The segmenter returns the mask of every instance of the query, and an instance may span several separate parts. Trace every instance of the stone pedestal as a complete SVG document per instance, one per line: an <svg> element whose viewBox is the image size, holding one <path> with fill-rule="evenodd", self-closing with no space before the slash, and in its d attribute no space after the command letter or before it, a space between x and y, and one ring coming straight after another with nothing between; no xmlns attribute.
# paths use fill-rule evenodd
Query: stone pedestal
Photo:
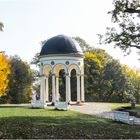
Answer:
<svg viewBox="0 0 140 140"><path fill-rule="evenodd" d="M43 109L47 108L47 104L45 103L43 102L45 101L37 100L33 101L32 99L31 103L31 107L34 108L45 108Z"/></svg>

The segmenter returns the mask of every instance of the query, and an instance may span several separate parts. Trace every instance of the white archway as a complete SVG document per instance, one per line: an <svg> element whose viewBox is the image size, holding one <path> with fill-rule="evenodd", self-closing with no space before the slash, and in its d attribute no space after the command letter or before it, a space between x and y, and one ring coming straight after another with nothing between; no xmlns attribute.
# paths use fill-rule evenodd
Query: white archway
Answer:
<svg viewBox="0 0 140 140"><path fill-rule="evenodd" d="M76 79L77 91L76 89L77 95L77 103L81 102L80 101L80 73L81 75L80 67L76 64L71 64L68 68L68 70L71 78L71 71L74 70L76 71ZM73 94L71 93L70 93L71 95Z"/></svg>
<svg viewBox="0 0 140 140"><path fill-rule="evenodd" d="M53 95L52 102L55 103L55 101L59 101L60 100L59 85L59 72L64 69L64 70L66 74L68 70L67 69L66 65L63 64L63 63L59 63L54 66L52 71L53 75L53 79L52 84L54 85L52 91ZM55 82L55 86L54 84Z"/></svg>
<svg viewBox="0 0 140 140"><path fill-rule="evenodd" d="M71 64L68 68L68 73L72 73L71 72L74 68L76 70L76 74L80 74L81 72L80 71L80 67L76 64Z"/></svg>

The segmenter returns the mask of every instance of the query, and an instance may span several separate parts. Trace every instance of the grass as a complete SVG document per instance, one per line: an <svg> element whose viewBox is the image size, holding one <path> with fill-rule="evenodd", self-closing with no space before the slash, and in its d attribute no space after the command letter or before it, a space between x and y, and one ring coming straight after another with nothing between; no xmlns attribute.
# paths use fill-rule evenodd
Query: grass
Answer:
<svg viewBox="0 0 140 140"><path fill-rule="evenodd" d="M132 125L125 124L112 121L113 120L97 118L93 116L88 115L70 111L57 111L49 109L43 110L45 109L35 109L23 108L7 107L9 108L0 107L0 139L34 139L38 138L43 139L43 138L47 139L56 139L69 138L73 139L80 138L78 139L85 138L96 138L103 139L114 138L116 139L121 138L130 139L135 138L140 139L140 126Z"/></svg>

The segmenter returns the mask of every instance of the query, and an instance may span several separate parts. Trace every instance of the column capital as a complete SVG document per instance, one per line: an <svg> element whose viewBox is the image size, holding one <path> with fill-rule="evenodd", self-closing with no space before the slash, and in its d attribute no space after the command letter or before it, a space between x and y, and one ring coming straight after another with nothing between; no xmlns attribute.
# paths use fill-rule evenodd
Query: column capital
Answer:
<svg viewBox="0 0 140 140"><path fill-rule="evenodd" d="M81 76L84 76L84 74L81 74Z"/></svg>
<svg viewBox="0 0 140 140"><path fill-rule="evenodd" d="M70 77L70 74L68 73L65 74L66 77Z"/></svg>
<svg viewBox="0 0 140 140"><path fill-rule="evenodd" d="M46 78L49 78L49 75L46 75Z"/></svg>

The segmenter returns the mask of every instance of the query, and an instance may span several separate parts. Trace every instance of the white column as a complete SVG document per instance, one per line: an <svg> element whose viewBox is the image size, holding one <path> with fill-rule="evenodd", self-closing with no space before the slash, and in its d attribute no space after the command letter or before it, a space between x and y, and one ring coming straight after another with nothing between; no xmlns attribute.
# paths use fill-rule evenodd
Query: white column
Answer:
<svg viewBox="0 0 140 140"><path fill-rule="evenodd" d="M56 99L55 94L55 74L53 74L52 77L52 103L55 103Z"/></svg>
<svg viewBox="0 0 140 140"><path fill-rule="evenodd" d="M66 74L66 101L68 104L71 100L70 86L70 78L69 74Z"/></svg>
<svg viewBox="0 0 140 140"><path fill-rule="evenodd" d="M56 101L59 101L59 78L60 77L56 76Z"/></svg>
<svg viewBox="0 0 140 140"><path fill-rule="evenodd" d="M71 81L70 80L71 80L69 75L69 101L70 103L71 101Z"/></svg>
<svg viewBox="0 0 140 140"><path fill-rule="evenodd" d="M81 102L80 101L80 76L81 75L77 74L77 103Z"/></svg>
<svg viewBox="0 0 140 140"><path fill-rule="evenodd" d="M84 75L81 75L81 101L84 102L85 101L84 88Z"/></svg>
<svg viewBox="0 0 140 140"><path fill-rule="evenodd" d="M46 77L46 99L47 103L49 100L49 96L48 92L49 88L48 79L48 77Z"/></svg>
<svg viewBox="0 0 140 140"><path fill-rule="evenodd" d="M43 74L41 77L40 90L40 100L43 102L41 103L45 103L45 76Z"/></svg>

